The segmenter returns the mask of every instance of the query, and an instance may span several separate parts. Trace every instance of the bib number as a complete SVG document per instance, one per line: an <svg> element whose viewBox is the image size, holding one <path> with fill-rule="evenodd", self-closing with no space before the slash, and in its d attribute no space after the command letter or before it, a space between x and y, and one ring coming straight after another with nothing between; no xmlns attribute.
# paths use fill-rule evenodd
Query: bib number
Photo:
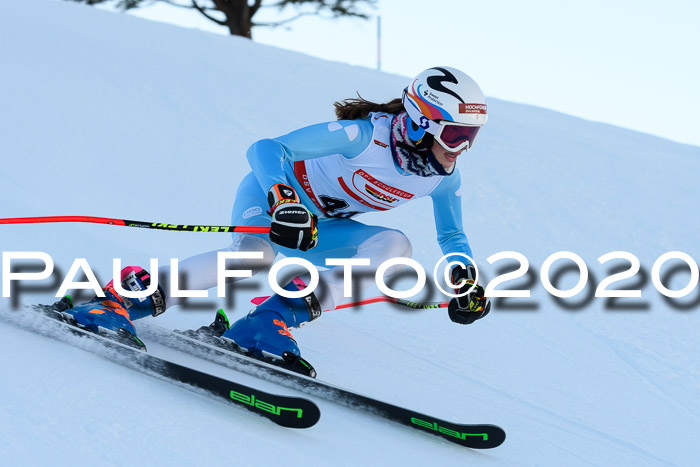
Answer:
<svg viewBox="0 0 700 467"><path fill-rule="evenodd" d="M338 212L349 207L349 205L344 199L337 198L322 194L318 198L322 205L323 209L329 217L349 218L360 213L354 211L342 212Z"/></svg>

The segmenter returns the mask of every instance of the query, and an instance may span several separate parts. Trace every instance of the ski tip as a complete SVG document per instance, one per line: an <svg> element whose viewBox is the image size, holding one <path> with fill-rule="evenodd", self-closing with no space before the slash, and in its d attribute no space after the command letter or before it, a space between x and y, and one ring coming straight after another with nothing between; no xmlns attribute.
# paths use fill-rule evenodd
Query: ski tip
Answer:
<svg viewBox="0 0 700 467"><path fill-rule="evenodd" d="M467 437L463 438L464 443L459 443L465 446L476 449L493 449L503 444L506 438L506 433L501 427L494 425L480 425L481 430L470 430L473 431L482 431L475 433L469 433ZM444 434L443 432L443 437L448 437Z"/></svg>
<svg viewBox="0 0 700 467"><path fill-rule="evenodd" d="M303 429L310 428L317 424L320 419L321 414L320 409L315 403L307 399L298 399L296 408L281 408L282 412L287 411L287 413L282 413L281 416L268 417L279 425L288 428Z"/></svg>
<svg viewBox="0 0 700 467"><path fill-rule="evenodd" d="M309 428L315 425L320 419L320 410L318 406L310 400L302 398L270 394L262 391L258 391L254 394L249 394L251 388L244 388L245 393L234 390L231 391L231 402L232 402L268 419L278 425L286 428L301 429Z"/></svg>
<svg viewBox="0 0 700 467"><path fill-rule="evenodd" d="M491 449L500 446L505 440L506 435L504 430L499 426L487 424L457 424L424 416L417 417L413 415L410 419L411 426L431 433L451 442L472 449Z"/></svg>
<svg viewBox="0 0 700 467"><path fill-rule="evenodd" d="M485 449L490 449L495 448L503 444L506 438L506 433L501 427L494 425L487 425L489 434L488 439L484 439L482 446L479 447Z"/></svg>

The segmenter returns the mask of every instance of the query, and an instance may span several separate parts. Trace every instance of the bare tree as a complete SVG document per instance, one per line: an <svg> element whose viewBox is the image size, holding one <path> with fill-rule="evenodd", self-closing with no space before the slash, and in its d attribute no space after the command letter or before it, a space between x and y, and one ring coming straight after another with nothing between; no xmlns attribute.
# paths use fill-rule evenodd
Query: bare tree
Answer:
<svg viewBox="0 0 700 467"><path fill-rule="evenodd" d="M274 27L286 24L302 16L315 15L331 18L352 17L368 19L368 15L361 9L361 4L372 6L376 4L377 0L275 0L271 1L257 0L67 0L91 5L100 4L111 4L120 9L127 10L146 6L160 2L178 7L196 10L212 22L227 27L231 35L235 35L252 38L251 31L253 27L260 26ZM281 11L289 7L297 10L295 14L277 21L264 23L253 21L253 17L263 8L275 8Z"/></svg>

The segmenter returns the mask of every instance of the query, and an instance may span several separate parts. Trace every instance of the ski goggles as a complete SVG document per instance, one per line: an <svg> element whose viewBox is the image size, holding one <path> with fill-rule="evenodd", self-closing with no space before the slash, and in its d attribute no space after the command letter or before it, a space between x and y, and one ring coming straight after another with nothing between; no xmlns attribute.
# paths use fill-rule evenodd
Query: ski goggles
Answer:
<svg viewBox="0 0 700 467"><path fill-rule="evenodd" d="M422 114L418 107L409 96L406 88L403 93L402 100L404 107L412 120L421 128L434 136L435 140L445 149L451 152L459 152L470 149L482 125L468 125L464 123L459 123L441 120L433 120Z"/></svg>
<svg viewBox="0 0 700 467"><path fill-rule="evenodd" d="M472 126L451 122L435 122L427 131L432 133L436 141L445 149L452 152L460 152L471 147L481 126ZM434 134L431 130L436 131Z"/></svg>

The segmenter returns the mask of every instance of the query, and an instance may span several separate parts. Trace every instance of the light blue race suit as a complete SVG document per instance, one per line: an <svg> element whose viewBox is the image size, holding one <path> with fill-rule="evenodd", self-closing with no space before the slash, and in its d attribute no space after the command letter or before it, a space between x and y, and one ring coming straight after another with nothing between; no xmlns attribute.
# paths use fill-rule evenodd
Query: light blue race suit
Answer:
<svg viewBox="0 0 700 467"><path fill-rule="evenodd" d="M357 171L369 179L374 180L374 184L367 183L371 195L397 199L391 193L403 191L399 189L387 192L376 186L388 189L403 183L408 191L422 179L431 178L434 188L423 194L432 197L437 237L443 254L462 253L472 257L472 252L462 226L461 199L459 192L461 183L458 169L448 176L421 177L404 172L393 160L388 141L382 142L376 138L388 137L388 129L376 127L383 124L385 128L390 118L376 118L386 114L373 114L367 119L329 122L309 126L276 138L259 140L248 149L247 157L252 169L238 187L231 221L232 225L269 226L272 220L268 214L267 191L275 184L279 183L292 186L297 192L303 205L319 217L318 244L314 249L304 252L273 245L276 253L305 258L315 264L323 265L326 257L349 257L355 254L358 245L376 233L391 229L367 225L342 216L342 211L329 215L323 202L301 184L299 171L300 163L310 169L310 162L323 163L325 157L332 168L341 167L367 155L368 150L373 151L369 158L390 158L392 167L388 182L377 181L363 172L372 173L371 169ZM389 209L386 204L381 204L378 197L375 203L358 200L363 203L354 213ZM328 178L325 188L332 191L337 173L329 173L328 167L320 166L315 173ZM338 188L337 191L349 201L358 204ZM338 161L341 165L331 163L330 158L343 159ZM313 182L311 171L308 178Z"/></svg>
<svg viewBox="0 0 700 467"><path fill-rule="evenodd" d="M348 217L362 212L385 211L420 197L430 196L433 201L437 239L444 254L459 253L473 256L462 225L459 171L455 169L451 175L426 177L404 172L392 157L391 114L372 113L368 119L329 122L310 126L277 138L260 140L248 148L247 157L253 171L246 175L238 187L231 220L232 225L270 227L271 221L266 193L274 184L281 183L293 187L306 207L319 217L317 247L305 252L285 248L271 242L267 234L234 233L232 244L224 249L207 252L188 258L180 263L180 272L187 276L189 289L205 290L217 285L217 255L222 252L254 251L263 253L262 260L233 260L230 269L251 270L254 275L272 264L277 254L305 259L317 266L326 266L327 258L347 258L370 259L370 266L353 266L354 284L359 291L372 286L377 268L386 261L401 257L410 257L413 251L410 241L401 231L382 226L367 225ZM342 265L319 272L320 282L328 293L318 297L324 310L332 309L347 298L344 292ZM159 279L165 288L167 307L178 305L183 301L168 292L170 268L164 265L159 271ZM385 271L384 277L388 278L400 271L402 266L396 265ZM301 276L302 281L308 284L308 276Z"/></svg>

